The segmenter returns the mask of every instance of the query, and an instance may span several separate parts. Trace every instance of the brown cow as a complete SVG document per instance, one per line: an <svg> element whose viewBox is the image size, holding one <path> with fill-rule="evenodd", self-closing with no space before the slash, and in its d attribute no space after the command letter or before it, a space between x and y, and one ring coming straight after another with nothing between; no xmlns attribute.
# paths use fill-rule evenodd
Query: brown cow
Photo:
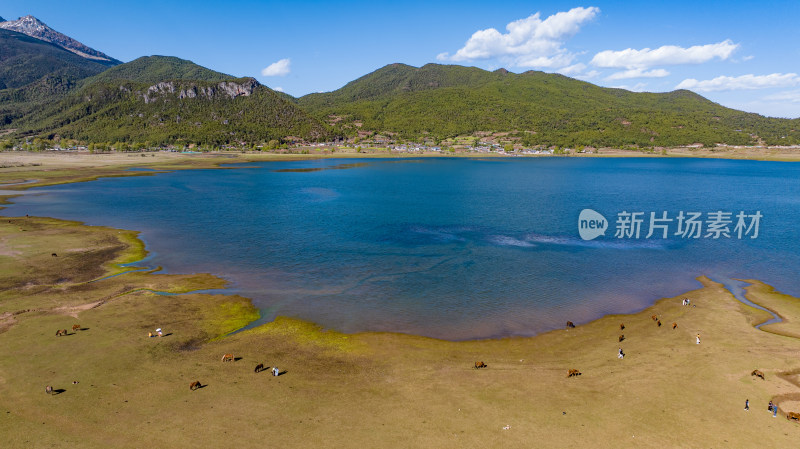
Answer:
<svg viewBox="0 0 800 449"><path fill-rule="evenodd" d="M759 370L754 370L753 372L752 370L751 376L754 376L762 378L762 380L766 380L765 379L764 373Z"/></svg>
<svg viewBox="0 0 800 449"><path fill-rule="evenodd" d="M620 343L621 342L625 340L625 336L623 335L619 335L618 339Z"/></svg>
<svg viewBox="0 0 800 449"><path fill-rule="evenodd" d="M662 325L661 321L659 320L657 320L657 323L658 327L661 327Z"/></svg>
<svg viewBox="0 0 800 449"><path fill-rule="evenodd" d="M672 329L676 329L678 325L676 324L678 323L674 322L672 324Z"/></svg>
<svg viewBox="0 0 800 449"><path fill-rule="evenodd" d="M571 377L578 376L582 374L579 370L575 369L569 369L568 372L568 376L566 377Z"/></svg>
<svg viewBox="0 0 800 449"><path fill-rule="evenodd" d="M485 368L489 365L487 365L482 361L476 361L474 367L476 369Z"/></svg>
<svg viewBox="0 0 800 449"><path fill-rule="evenodd" d="M222 362L234 361L234 355L232 354L224 354L222 357Z"/></svg>
<svg viewBox="0 0 800 449"><path fill-rule="evenodd" d="M575 326L573 322L569 321L567 321L566 326L568 328L575 328Z"/></svg>
<svg viewBox="0 0 800 449"><path fill-rule="evenodd" d="M787 415L787 419L790 420L800 421L800 413L794 412L788 412Z"/></svg>
<svg viewBox="0 0 800 449"><path fill-rule="evenodd" d="M81 330L81 325L77 324L74 324L72 327L72 331L74 332L78 330Z"/></svg>
<svg viewBox="0 0 800 449"><path fill-rule="evenodd" d="M57 254L56 253L52 253L51 256L53 257L57 257Z"/></svg>
<svg viewBox="0 0 800 449"><path fill-rule="evenodd" d="M62 329L57 331L56 336L58 336L67 335L68 333L66 329Z"/></svg>
<svg viewBox="0 0 800 449"><path fill-rule="evenodd" d="M202 387L201 383L199 381L195 381L190 384L190 390L193 391Z"/></svg>
<svg viewBox="0 0 800 449"><path fill-rule="evenodd" d="M624 323L621 323L620 326L620 330L624 330L625 328Z"/></svg>
<svg viewBox="0 0 800 449"><path fill-rule="evenodd" d="M658 321L658 319L657 315L652 315L651 318L654 321Z"/></svg>
<svg viewBox="0 0 800 449"><path fill-rule="evenodd" d="M256 365L254 372L257 373L258 373L264 370L265 368L263 364L262 363L258 363L260 364Z"/></svg>

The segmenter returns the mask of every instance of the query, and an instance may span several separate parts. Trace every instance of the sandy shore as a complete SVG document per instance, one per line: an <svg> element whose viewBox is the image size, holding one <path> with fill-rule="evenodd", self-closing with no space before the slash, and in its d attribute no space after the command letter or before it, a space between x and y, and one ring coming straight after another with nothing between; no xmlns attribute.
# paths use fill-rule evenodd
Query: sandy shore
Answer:
<svg viewBox="0 0 800 449"><path fill-rule="evenodd" d="M0 183L30 180L32 174L39 174L38 180L56 182L69 176L69 170L100 170L106 176L135 167L145 167L157 169L204 168L217 167L221 164L241 162L310 159L321 158L386 158L409 157L436 157L449 156L438 153L391 153L387 151L359 152L353 149L342 150L332 153L312 149L309 154L281 154L254 152L186 153L156 152L140 153L111 153L91 154L87 152L0 152ZM786 161L800 161L800 148L746 148L720 147L716 148L673 148L655 151L643 151L616 149L600 149L593 153L577 154L563 157L687 157ZM475 153L457 153L448 157L509 157L504 155ZM558 157L530 155L525 157Z"/></svg>
<svg viewBox="0 0 800 449"><path fill-rule="evenodd" d="M800 411L800 301L753 280L747 298L777 313L784 321L758 330L754 326L768 319L770 314L740 303L723 286L701 277L698 290L662 300L639 314L608 316L584 325L528 338L454 342L390 333L343 334L286 317L256 328L228 335L259 316L247 297L186 293L197 289L222 288L225 282L209 274L166 275L144 271L123 272L117 264L140 259L146 253L135 232L83 225L54 219L16 217L0 221L0 431L0 439L13 447L139 447L150 446L195 447L199 440L207 447L251 446L254 442L291 447L460 447L467 446L522 447L794 447L800 436L800 426L783 418L787 411ZM1 175L0 181L38 179L42 182L66 182L98 176L130 174L123 155L105 166L79 165L82 169L42 165ZM253 373L257 363L278 367L285 374ZM217 165L217 157L190 159L194 167ZM168 154L156 163L167 169L182 158ZM765 411L770 399L779 404L778 420ZM165 338L147 338L158 327L165 330ZM235 354L236 362L223 363L219 360L225 353ZM204 387L193 392L187 387L197 379ZM765 374L765 380L750 375L756 368ZM52 385L58 394L46 395L44 386ZM581 376L566 377L569 369L579 369ZM692 298L691 307L680 305L683 297ZM58 329L69 329L68 336L54 336ZM156 292L185 293L165 297ZM489 366L475 370L476 360ZM621 346L627 357L616 357ZM746 398L752 410L743 410Z"/></svg>

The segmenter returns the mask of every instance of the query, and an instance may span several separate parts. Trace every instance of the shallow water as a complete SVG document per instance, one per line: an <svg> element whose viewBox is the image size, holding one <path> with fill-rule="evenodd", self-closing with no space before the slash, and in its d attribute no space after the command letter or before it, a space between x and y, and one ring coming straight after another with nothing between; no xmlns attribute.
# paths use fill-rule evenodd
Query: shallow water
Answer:
<svg viewBox="0 0 800 449"><path fill-rule="evenodd" d="M462 339L533 334L563 326L564 321L585 322L605 314L637 311L663 296L673 296L698 287L695 277L704 273L715 279L758 278L789 294L800 294L795 281L800 273L798 250L800 213L800 165L790 163L696 159L601 159L597 158L475 159L441 159L412 160L330 160L254 163L235 170L187 170L144 177L110 178L84 183L31 189L32 194L21 196L2 214L50 216L140 231L151 255L146 264L164 267L165 272L212 272L232 281L234 290L253 299L267 319L280 315L303 318L346 332L369 330L399 331L449 339ZM675 221L667 238L647 237L650 211L676 218L679 211L714 211L762 213L758 238L685 239L674 235ZM587 207L601 213L612 225L606 235L590 241L580 239L577 216ZM614 224L619 212L645 212L641 238L614 238Z"/></svg>

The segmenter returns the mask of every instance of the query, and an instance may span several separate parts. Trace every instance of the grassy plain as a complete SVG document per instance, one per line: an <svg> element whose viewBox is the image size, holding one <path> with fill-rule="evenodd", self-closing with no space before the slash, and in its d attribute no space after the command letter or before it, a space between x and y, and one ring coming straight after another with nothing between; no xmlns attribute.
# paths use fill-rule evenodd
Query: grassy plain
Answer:
<svg viewBox="0 0 800 449"><path fill-rule="evenodd" d="M145 255L133 232L38 217L10 217L0 220L0 441L10 448L69 447L249 447L255 445L294 447L741 447L794 447L800 438L800 425L782 418L786 411L800 411L800 301L756 283L746 291L750 299L779 313L786 321L758 331L754 326L770 317L766 312L741 304L721 285L701 277L697 289L678 297L664 299L638 314L613 316L528 338L451 342L391 333L343 334L290 318L231 334L259 315L248 299L233 295L199 294L190 291L223 287L225 282L209 274L167 275L118 266ZM58 182L120 172L129 166L121 156L115 164L49 174L20 171L15 179ZM257 363L278 367L286 373L278 377L252 371ZM779 420L765 412L770 399L780 404ZM57 338L54 332L80 323L82 329ZM179 156L153 157L166 168ZM156 327L164 328L165 338L147 338ZM226 352L239 358L233 364L220 362ZM219 160L196 158L197 166L212 165ZM198 379L205 387L190 392L189 383ZM753 369L764 371L766 381L750 376ZM582 376L567 378L567 369L580 369ZM680 305L683 296L693 299L691 308ZM45 395L44 386L51 385L60 393ZM488 368L473 369L475 361L484 361ZM750 400L751 411L743 411L745 398ZM649 317L655 314L662 320L660 327ZM619 346L628 355L617 359ZM155 292L187 293L164 296Z"/></svg>

